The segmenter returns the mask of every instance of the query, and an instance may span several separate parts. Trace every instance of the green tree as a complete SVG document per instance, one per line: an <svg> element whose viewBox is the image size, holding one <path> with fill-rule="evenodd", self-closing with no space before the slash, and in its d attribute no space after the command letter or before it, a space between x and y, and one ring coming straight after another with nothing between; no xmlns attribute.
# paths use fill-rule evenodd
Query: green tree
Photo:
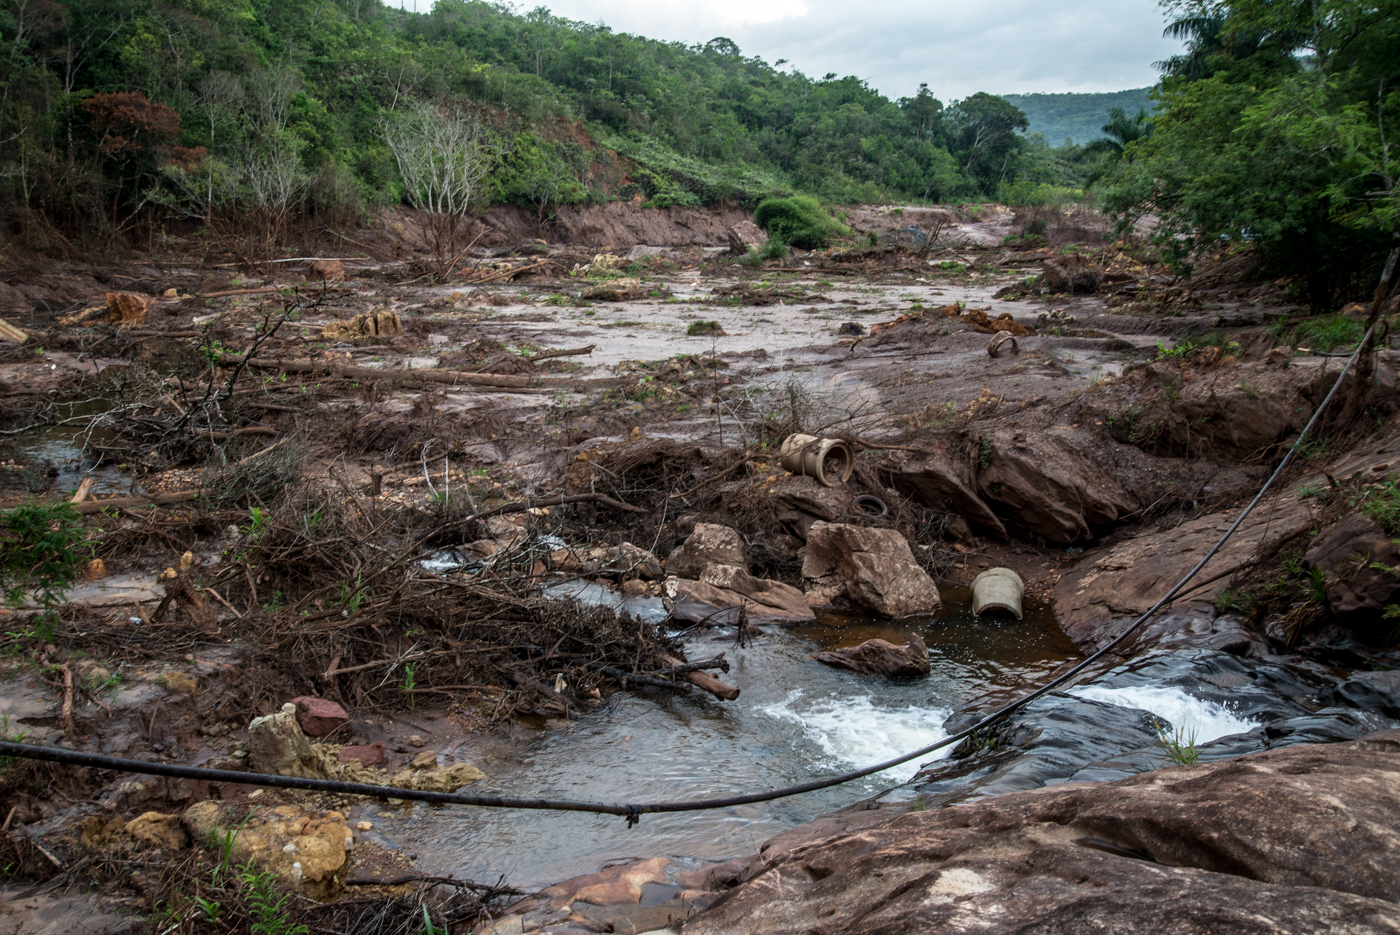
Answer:
<svg viewBox="0 0 1400 935"><path fill-rule="evenodd" d="M963 171L977 180L988 191L995 190L996 185L1014 172L1014 161L1023 141L1016 131L1025 131L1029 125L1025 113L1000 97L980 92L952 105L947 114L950 149L963 163Z"/></svg>

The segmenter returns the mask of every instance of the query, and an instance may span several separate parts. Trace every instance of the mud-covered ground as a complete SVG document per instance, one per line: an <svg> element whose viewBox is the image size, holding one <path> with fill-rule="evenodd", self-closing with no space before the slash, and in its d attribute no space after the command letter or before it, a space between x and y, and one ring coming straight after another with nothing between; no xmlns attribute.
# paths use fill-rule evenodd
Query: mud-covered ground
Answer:
<svg viewBox="0 0 1400 935"><path fill-rule="evenodd" d="M701 521L731 526L745 537L754 575L801 587L804 540L816 520L897 529L937 583L965 586L986 567L1012 567L1085 649L1161 591L1172 565L1144 574L1169 545L1180 562L1254 492L1314 410L1342 363L1290 324L1305 314L1285 282L1262 278L1251 256L1206 257L1188 279L1163 266L1143 240L1110 241L1100 220L1079 215L1030 240L1007 210L853 209L848 216L866 242L757 264L725 254L729 238L758 239L731 216L685 243L675 227L609 219L605 242L580 221L563 244L533 243L523 230L490 238L444 283L400 218L335 251L345 275L317 281L308 261L244 267L216 255L59 264L12 257L4 318L31 336L0 348L0 499L7 506L68 496L89 477L83 526L96 559L51 624L35 625L35 605L8 612L0 703L9 737L144 759L246 768L248 722L303 694L339 702L352 717L328 743L384 749L383 776L468 762L485 768L522 731L621 691L616 672L656 673L680 648L665 624L622 625L608 612L546 600L541 589L584 579L635 602L665 596L664 560ZM426 897L465 926L500 893L430 885L364 821L357 801L13 763L3 786L11 916L27 925L96 911L71 895L93 884L109 931L165 918L177 931L244 930L257 912L245 883L224 923L200 914L190 879L208 879L217 854L106 825L218 801L217 829L248 821L274 844L343 827L353 855L296 903L314 930L395 931ZM1395 385L1395 354L1380 351L1373 390L1355 419L1328 421L1245 551L1219 557L1190 601L1237 614L1250 638L1273 652L1305 652L1335 672L1389 661L1388 634L1284 587L1310 537L1387 492L1392 462L1384 454ZM851 483L827 489L781 470L776 449L793 432L844 438L859 451ZM132 292L146 308L124 324L109 322L107 292ZM615 242L635 230L656 232L661 244ZM885 513L854 503L859 493L877 497ZM1323 470L1350 456L1357 470ZM311 895L343 910L312 909Z"/></svg>

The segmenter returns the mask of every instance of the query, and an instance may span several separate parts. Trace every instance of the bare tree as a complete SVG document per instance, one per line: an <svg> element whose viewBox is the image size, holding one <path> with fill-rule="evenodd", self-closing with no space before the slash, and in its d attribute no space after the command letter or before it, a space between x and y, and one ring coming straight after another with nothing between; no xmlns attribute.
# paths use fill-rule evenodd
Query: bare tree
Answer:
<svg viewBox="0 0 1400 935"><path fill-rule="evenodd" d="M437 107L419 103L405 109L382 124L382 135L394 157L405 186L406 199L418 212L434 251L439 276L448 276L464 251L459 244L465 221L482 199L489 161L482 130L475 116L462 109Z"/></svg>

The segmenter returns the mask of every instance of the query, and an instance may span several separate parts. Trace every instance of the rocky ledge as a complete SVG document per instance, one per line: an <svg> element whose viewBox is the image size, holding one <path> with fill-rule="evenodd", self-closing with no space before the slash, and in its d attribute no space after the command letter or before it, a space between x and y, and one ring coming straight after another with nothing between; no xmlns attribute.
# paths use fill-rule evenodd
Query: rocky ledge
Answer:
<svg viewBox="0 0 1400 935"><path fill-rule="evenodd" d="M684 935L796 935L896 935L931 932L1055 932L1174 933L1400 932L1400 840L1393 823L1400 810L1400 730L1387 730L1347 743L1290 747L1210 764L1168 768L1109 783L1067 785L1003 795L960 806L902 813L892 818L878 811L846 815L845 830L797 843L770 847L740 874L741 884L682 928Z"/></svg>

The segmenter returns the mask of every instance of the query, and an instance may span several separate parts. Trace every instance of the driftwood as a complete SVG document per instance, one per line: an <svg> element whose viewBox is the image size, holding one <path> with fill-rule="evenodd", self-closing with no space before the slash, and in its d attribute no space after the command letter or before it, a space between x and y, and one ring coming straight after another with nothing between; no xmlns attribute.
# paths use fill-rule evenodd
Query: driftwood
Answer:
<svg viewBox="0 0 1400 935"><path fill-rule="evenodd" d="M625 686L630 683L662 688L674 691L689 692L691 686L681 683L629 672L599 663L589 662L584 666L591 670L600 672L618 681Z"/></svg>
<svg viewBox="0 0 1400 935"><path fill-rule="evenodd" d="M159 622L173 600L179 608L187 613L194 624L202 629L212 631L217 629L217 622L212 609L199 591L186 578L183 572L171 568L161 575L160 580L166 593L152 617L152 621Z"/></svg>
<svg viewBox="0 0 1400 935"><path fill-rule="evenodd" d="M0 339L2 339L21 344L28 340L29 336L26 332L10 324L2 319L0 319Z"/></svg>
<svg viewBox="0 0 1400 935"><path fill-rule="evenodd" d="M105 509L117 509L174 504L196 499L204 492L199 489L194 489L160 494L112 498L101 500L86 500L73 506L74 510L82 515L99 512Z"/></svg>
<svg viewBox="0 0 1400 935"><path fill-rule="evenodd" d="M546 351L534 355L528 358L532 362L568 356L586 356L591 354L597 345L589 345L585 347L573 349L562 349Z"/></svg>
<svg viewBox="0 0 1400 935"><path fill-rule="evenodd" d="M727 673L731 669L728 661L724 659L724 652L708 660L674 666L654 673L657 677L671 676L709 669L718 669Z"/></svg>
<svg viewBox="0 0 1400 935"><path fill-rule="evenodd" d="M88 477L83 479L75 492L69 502L76 505L85 500L96 482L96 478Z"/></svg>
<svg viewBox="0 0 1400 935"><path fill-rule="evenodd" d="M705 672L699 671L684 672L683 677L692 684L714 695L722 700L736 700L739 696L741 691L738 687L730 685ZM674 657L662 656L662 661L673 667L684 667L684 663Z"/></svg>

